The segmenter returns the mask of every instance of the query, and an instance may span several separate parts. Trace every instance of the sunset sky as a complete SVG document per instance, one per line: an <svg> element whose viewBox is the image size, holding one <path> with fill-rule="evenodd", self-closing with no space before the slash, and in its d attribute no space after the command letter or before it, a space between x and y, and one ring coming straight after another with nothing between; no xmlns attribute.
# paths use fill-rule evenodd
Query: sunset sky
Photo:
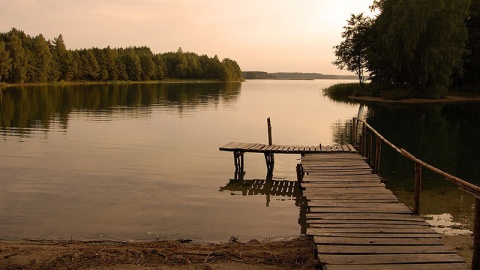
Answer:
<svg viewBox="0 0 480 270"><path fill-rule="evenodd" d="M340 71L330 63L335 59L332 47L341 42L341 31L351 13L368 12L368 7L373 0L246 0L239 1L227 0L51 0L2 0L0 12L0 32L7 32L14 27L32 36L42 33L46 39L52 39L62 34L68 49L140 46L149 46L155 54L174 51L181 47L185 51L192 52L236 60L243 71L256 70L271 72L314 72L328 74L351 74L345 71Z"/></svg>

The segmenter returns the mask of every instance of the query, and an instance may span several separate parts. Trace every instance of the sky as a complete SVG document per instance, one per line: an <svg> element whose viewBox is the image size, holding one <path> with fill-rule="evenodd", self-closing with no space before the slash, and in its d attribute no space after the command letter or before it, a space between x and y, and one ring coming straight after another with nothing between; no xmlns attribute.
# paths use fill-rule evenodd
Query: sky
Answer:
<svg viewBox="0 0 480 270"><path fill-rule="evenodd" d="M68 49L141 46L147 46L155 53L176 52L180 46L184 52L193 52L200 55L217 56L221 59L228 58L237 61L243 71L292 72L310 72L328 74L352 74L338 69L331 62L335 60L333 47L342 41L341 34L351 13L368 13L368 7L374 0L183 0L1 0L0 17L0 32L7 32L14 28L24 31L27 35L35 36L42 33L46 39L52 40L62 34Z"/></svg>

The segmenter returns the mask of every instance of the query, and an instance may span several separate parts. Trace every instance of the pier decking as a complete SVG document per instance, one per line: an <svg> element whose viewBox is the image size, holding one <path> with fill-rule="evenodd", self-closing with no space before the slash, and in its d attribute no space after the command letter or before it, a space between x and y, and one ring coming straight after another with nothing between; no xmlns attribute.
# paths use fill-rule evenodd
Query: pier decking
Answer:
<svg viewBox="0 0 480 270"><path fill-rule="evenodd" d="M305 174L302 181L303 193L307 201L307 235L311 235L314 242L316 255L320 265L329 270L342 269L368 270L383 269L467 269L465 262L453 249L444 246L440 236L419 216L412 214L412 210L398 201L394 194L385 187L378 175L372 173L371 169L359 153L331 153L329 154L307 154L301 158L301 165Z"/></svg>
<svg viewBox="0 0 480 270"><path fill-rule="evenodd" d="M270 118L267 118L269 144L247 143L230 143L220 148L221 151L230 151L234 153L235 171L235 180L243 180L244 170L244 152L264 153L267 167L267 180L271 181L273 176L274 154L301 154L301 163L297 165L297 178L303 190L299 222L302 219L302 231L311 236L314 243L318 269L326 270L344 269L367 270L385 269L395 270L406 269L410 270L419 269L467 269L467 264L454 250L444 245L439 234L435 232L425 220L419 216L422 172L422 167L440 175L466 193L475 196L473 239L473 249L471 269L480 270L480 187L445 172L417 158L404 149L399 148L387 140L364 120L353 117L351 132L352 145L310 146L272 145ZM413 161L415 173L414 198L413 210L398 201L396 197L384 184L378 174L379 170L382 144L386 145L402 156Z"/></svg>

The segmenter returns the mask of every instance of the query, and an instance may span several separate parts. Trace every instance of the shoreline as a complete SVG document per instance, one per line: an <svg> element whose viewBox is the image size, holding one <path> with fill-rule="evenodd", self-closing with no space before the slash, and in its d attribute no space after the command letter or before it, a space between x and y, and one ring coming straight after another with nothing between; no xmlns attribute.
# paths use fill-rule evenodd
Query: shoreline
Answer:
<svg viewBox="0 0 480 270"><path fill-rule="evenodd" d="M315 261L312 246L312 241L309 237L299 236L300 237L271 240L251 240L247 242L239 242L235 239L222 243L198 243L180 240L132 242L124 241L89 241L67 240L63 241L47 240L0 240L0 269L78 269L82 268L93 269L142 269L155 267L162 269L200 269L204 270L219 269L229 270L238 269L268 269L272 270L287 269L314 269ZM473 250L473 240L471 235L442 235L442 239L446 246L451 248L466 261L467 266L471 265Z"/></svg>
<svg viewBox="0 0 480 270"><path fill-rule="evenodd" d="M444 103L448 103L471 102L480 102L480 96L469 96L453 95L449 95L444 98L440 99L430 99L414 98L398 99L398 100L382 98L383 97L359 96L349 96L348 99L364 102L390 103L407 104L425 104Z"/></svg>
<svg viewBox="0 0 480 270"><path fill-rule="evenodd" d="M140 81L109 81L105 82L85 81L51 82L41 83L20 83L16 84L4 83L0 83L0 89L4 88L13 87L23 87L46 86L62 86L85 85L116 85L139 84L162 84L185 83L240 83L245 81L231 81L209 80L201 80L187 79L183 80L177 79L169 79L165 80Z"/></svg>
<svg viewBox="0 0 480 270"><path fill-rule="evenodd" d="M41 241L8 241L0 240L0 269L6 269L142 269L191 269L198 270L222 269L226 270L267 269L273 270L288 269L314 269L314 259L311 240L304 237L299 237L291 240L275 241L264 241L252 240L246 243L242 243L234 241L218 244L200 244L177 241L121 242Z"/></svg>

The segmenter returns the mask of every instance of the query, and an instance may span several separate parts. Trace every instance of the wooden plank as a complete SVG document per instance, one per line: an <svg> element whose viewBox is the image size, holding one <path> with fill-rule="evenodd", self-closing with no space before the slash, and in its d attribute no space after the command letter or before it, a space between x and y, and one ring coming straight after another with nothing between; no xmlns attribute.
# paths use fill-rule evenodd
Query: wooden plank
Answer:
<svg viewBox="0 0 480 270"><path fill-rule="evenodd" d="M360 168L371 169L369 165L366 163L362 161L358 162L350 162L346 163L346 162L333 161L331 162L322 162L314 163L310 162L308 163L304 163L301 165L313 168L325 169L331 167L338 167L343 168L341 167L348 168Z"/></svg>
<svg viewBox="0 0 480 270"><path fill-rule="evenodd" d="M337 237L336 237L314 236L314 243L317 245L340 245L357 246L360 248L364 246L430 246L437 245L442 246L443 244L442 240L437 238L378 238L374 239L366 238Z"/></svg>
<svg viewBox="0 0 480 270"><path fill-rule="evenodd" d="M347 223L340 221L330 221L330 223L312 223L315 221L311 221L309 224L309 228L333 228L337 229L344 228L374 228L379 230L386 229L410 229L414 230L419 229L428 228L432 229L428 223L420 223L406 222L392 222L388 221L382 222L369 222L357 223L351 222Z"/></svg>
<svg viewBox="0 0 480 270"><path fill-rule="evenodd" d="M457 270L461 269L464 270L469 269L465 263L452 263L446 264L442 263L440 264L430 263L428 264L387 264L365 265L328 265L328 270L403 270L407 269L416 270Z"/></svg>
<svg viewBox="0 0 480 270"><path fill-rule="evenodd" d="M360 204L364 204L367 206L369 205L378 203L379 204L396 203L400 202L396 198L386 199L339 199L335 200L331 199L317 199L313 198L311 199L307 199L308 204L314 203L318 203L318 205L323 205L321 204L332 202L341 203Z"/></svg>
<svg viewBox="0 0 480 270"><path fill-rule="evenodd" d="M310 236L335 237L346 237L354 239L361 238L369 238L367 239L373 240L381 238L387 238L391 239L396 238L409 239L432 238L437 239L441 238L436 234L412 234L378 233L369 233L371 234L365 233L309 233L307 229L307 234L305 234Z"/></svg>
<svg viewBox="0 0 480 270"><path fill-rule="evenodd" d="M316 200L336 200L334 199L341 200L371 200L373 201L377 199L378 200L383 200L387 199L398 200L393 194L394 193L376 194L317 194L313 193L307 197L307 200L311 201Z"/></svg>
<svg viewBox="0 0 480 270"><path fill-rule="evenodd" d="M230 146L235 144L235 142L230 142L225 145L218 148L221 150L224 149L230 149Z"/></svg>
<svg viewBox="0 0 480 270"><path fill-rule="evenodd" d="M308 197L308 195L315 195L319 193L319 192L328 194L332 195L333 194L345 195L343 194L360 194L358 195L367 194L391 194L393 193L389 190L384 188L367 188L369 187L363 188L350 188L346 187L348 188L321 188L323 189L311 188L307 189L304 191L304 195Z"/></svg>
<svg viewBox="0 0 480 270"><path fill-rule="evenodd" d="M361 248L357 246L339 245L319 245L317 247L318 253L321 257L321 254L340 254L351 255L384 254L420 254L418 253L427 254L456 254L453 250L444 246L365 246Z"/></svg>
<svg viewBox="0 0 480 270"><path fill-rule="evenodd" d="M329 233L335 234L340 233L350 234L355 233L363 237L364 234L370 234L375 233L379 235L389 234L410 235L422 234L423 235L431 235L427 237L431 237L432 234L437 238L441 238L434 230L428 227L423 227L419 226L421 227L409 228L410 227L402 228L393 227L389 228L366 228L362 227L354 228L356 227L336 228L307 228L307 234L311 235L315 235Z"/></svg>
<svg viewBox="0 0 480 270"><path fill-rule="evenodd" d="M308 226L312 228L319 227L328 227L328 226L337 228L348 226L356 226L360 227L379 226L379 228L387 226L402 226L425 227L430 228L429 224L425 222L414 221L404 220L348 220L347 224L345 220L327 219L308 219Z"/></svg>
<svg viewBox="0 0 480 270"><path fill-rule="evenodd" d="M350 182L335 183L329 182L323 183L319 182L307 183L302 183L302 187L307 188L348 188L346 187L352 188L369 187L386 188L385 184L381 182L369 182L352 182L348 181Z"/></svg>
<svg viewBox="0 0 480 270"><path fill-rule="evenodd" d="M348 149L349 147L350 152L357 152L354 146L350 144L347 144Z"/></svg>
<svg viewBox="0 0 480 270"><path fill-rule="evenodd" d="M375 213L377 214L369 213L346 213L348 214L342 213L307 213L306 216L307 219L320 219L343 220L346 222L350 222L353 220L373 220L378 221L382 220L401 221L411 221L426 222L421 218L412 214L397 214Z"/></svg>
<svg viewBox="0 0 480 270"><path fill-rule="evenodd" d="M317 207L334 207L355 208L362 208L366 207L379 208L385 207L387 208L395 206L405 207L408 208L404 204L398 203L398 201L394 203L380 203L374 202L366 203L354 201L354 202L349 201L347 202L339 202L336 200L326 200L324 201L309 201L308 203L308 207L312 208Z"/></svg>
<svg viewBox="0 0 480 270"><path fill-rule="evenodd" d="M350 150L348 146L347 145L343 145L341 146L344 152L350 152Z"/></svg>
<svg viewBox="0 0 480 270"><path fill-rule="evenodd" d="M355 265L390 264L401 264L424 263L464 263L464 260L455 254L383 254L361 255L353 255L345 256L341 255L325 254L321 254L320 261L328 263L329 265L334 264Z"/></svg>
<svg viewBox="0 0 480 270"><path fill-rule="evenodd" d="M323 208L321 207L310 207L310 213L380 213L403 214L407 214L412 213L412 210L406 207L405 208L401 207L397 208L373 208L369 207L361 208L356 208L352 209L340 207L327 207Z"/></svg>
<svg viewBox="0 0 480 270"><path fill-rule="evenodd" d="M344 180L354 181L357 180L370 180L381 181L381 179L376 175L371 174L359 175L347 175L331 176L318 175L314 173L310 172L308 172L308 174L304 176L304 180L314 181L333 180L339 181Z"/></svg>

